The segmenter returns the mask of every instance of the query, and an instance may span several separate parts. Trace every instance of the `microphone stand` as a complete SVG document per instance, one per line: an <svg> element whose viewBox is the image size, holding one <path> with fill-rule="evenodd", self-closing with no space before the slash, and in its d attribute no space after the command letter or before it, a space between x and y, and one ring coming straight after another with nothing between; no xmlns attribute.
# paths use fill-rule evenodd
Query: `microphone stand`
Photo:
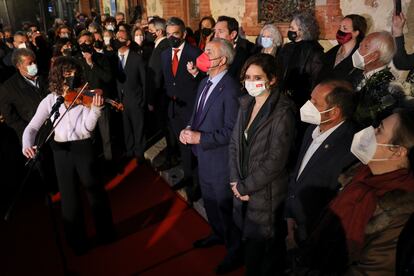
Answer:
<svg viewBox="0 0 414 276"><path fill-rule="evenodd" d="M49 120L53 117L52 125L53 127L48 134L44 141L39 141L36 146L36 153L34 157L30 159L25 163L25 167L27 168L27 172L22 182L21 183L17 192L8 208L4 218L5 221L10 221L11 215L14 209L17 202L21 195L36 164L39 159L40 153L43 148L47 143L53 135L54 131L61 121L62 119L73 106L80 96L84 91L88 85L86 82L79 91L74 99L66 109L62 116L60 116L59 109L60 105L64 102L63 96L61 101L59 97L56 102L52 108L52 110L48 117L42 125L42 126L48 123ZM61 258L63 267L64 275L72 275L68 268L67 261L64 252L63 247L61 242L57 225L56 217L54 215L53 207L53 203L51 197L47 191L46 194L47 205L48 205L56 244Z"/></svg>

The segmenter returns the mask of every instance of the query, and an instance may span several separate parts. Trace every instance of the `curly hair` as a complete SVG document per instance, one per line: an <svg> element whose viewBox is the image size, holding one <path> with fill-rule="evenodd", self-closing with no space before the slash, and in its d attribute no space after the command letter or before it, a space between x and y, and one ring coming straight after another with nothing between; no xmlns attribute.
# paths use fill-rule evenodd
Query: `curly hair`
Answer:
<svg viewBox="0 0 414 276"><path fill-rule="evenodd" d="M54 62L49 74L49 91L61 95L63 94L63 85L65 80L64 77L64 73L68 71L75 70L79 76L82 76L82 69L80 65L76 59L72 57L67 57L63 56L57 58Z"/></svg>
<svg viewBox="0 0 414 276"><path fill-rule="evenodd" d="M320 34L319 25L314 15L308 12L302 12L294 15L292 20L297 24L302 34L302 39L305 40L317 40Z"/></svg>

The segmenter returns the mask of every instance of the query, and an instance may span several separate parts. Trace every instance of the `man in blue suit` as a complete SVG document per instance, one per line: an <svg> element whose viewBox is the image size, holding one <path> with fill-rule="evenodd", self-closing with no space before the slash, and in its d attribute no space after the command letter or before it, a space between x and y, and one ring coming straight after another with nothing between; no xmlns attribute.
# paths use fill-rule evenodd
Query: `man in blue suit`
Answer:
<svg viewBox="0 0 414 276"><path fill-rule="evenodd" d="M179 146L181 158L183 163L184 177L181 183L176 185L180 187L192 185L192 178L191 149L178 143L179 132L185 127L190 119L194 104L198 85L203 76L200 74L195 77L187 71L187 63L195 61L197 57L201 54L201 50L185 42L185 38L186 34L184 22L179 18L175 17L170 17L166 23L166 29L167 37L170 47L161 53L161 57L165 88L169 101L168 111L169 125L173 133L174 137L167 137L173 145Z"/></svg>
<svg viewBox="0 0 414 276"><path fill-rule="evenodd" d="M196 65L202 70L208 70L208 77L201 81L197 94L193 113L187 127L180 132L180 140L184 145L192 144L192 150L198 161L198 170L200 187L209 223L213 230L213 234L194 243L194 247L199 248L209 247L216 244L224 243L228 251L227 257L216 268L216 274L222 274L233 270L240 265L239 259L240 235L233 223L232 214L232 203L233 195L229 184L228 147L234 124L236 120L238 109L238 98L240 94L240 85L228 74L228 69L234 58L234 50L230 42L217 38L207 44L205 49L204 58L199 58ZM200 60L204 60L203 65L200 64Z"/></svg>
<svg viewBox="0 0 414 276"><path fill-rule="evenodd" d="M355 108L354 97L351 84L345 81L337 80L327 80L316 86L311 94L311 98L301 109L301 117L302 121L313 124L306 130L294 172L290 178L285 210L285 216L287 220L288 230L287 243L290 250L300 245L305 241L317 220L326 206L337 193L340 187L338 180L340 173L357 161L355 157L350 151L351 145L356 128L351 118Z"/></svg>

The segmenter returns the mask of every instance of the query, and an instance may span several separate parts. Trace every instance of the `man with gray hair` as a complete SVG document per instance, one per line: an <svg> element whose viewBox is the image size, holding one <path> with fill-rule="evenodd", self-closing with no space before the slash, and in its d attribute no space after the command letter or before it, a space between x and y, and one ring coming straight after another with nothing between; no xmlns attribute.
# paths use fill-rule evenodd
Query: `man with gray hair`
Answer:
<svg viewBox="0 0 414 276"><path fill-rule="evenodd" d="M211 42L207 43L204 53L197 58L196 64L199 70L207 72L208 76L200 83L192 115L187 127L180 132L180 140L183 145L191 145L192 151L197 158L198 166L199 182L203 200L209 223L213 231L211 235L195 242L193 247L204 248L224 243L228 251L227 257L216 267L216 274L224 274L237 268L240 264L240 234L234 224L232 216L232 208L233 196L228 184L230 182L228 165L229 161L229 143L238 112L238 99L241 90L239 85L230 74L228 69L234 59L234 50L232 45L229 41L219 38L214 38ZM193 64L189 63L187 68L191 71Z"/></svg>
<svg viewBox="0 0 414 276"><path fill-rule="evenodd" d="M389 32L383 31L379 32L375 32L368 35L362 40L358 49L353 55L352 59L355 69L352 73L353 83L358 90L361 90L371 77L375 77L376 73L381 73L385 70L390 71L387 67L391 61L396 51L396 46L393 37ZM389 72L388 76L392 76L391 72Z"/></svg>
<svg viewBox="0 0 414 276"><path fill-rule="evenodd" d="M385 31L371 33L362 40L358 49L352 56L353 66L355 67L350 75L350 79L354 87L358 92L359 99L356 111L354 115L354 120L358 123L360 127L365 127L370 125L377 121L380 112L388 108L388 103L392 105L399 96L391 94L388 86L395 78L390 70L388 66L392 59L396 51L395 41L390 33Z"/></svg>
<svg viewBox="0 0 414 276"><path fill-rule="evenodd" d="M34 115L37 108L40 102L47 94L47 84L45 80L42 76L38 76L38 70L36 61L36 57L33 51L27 48L20 48L14 50L11 58L13 65L18 71L4 83L0 90L0 113L2 113L6 121L7 125L14 129L21 142L23 131Z"/></svg>

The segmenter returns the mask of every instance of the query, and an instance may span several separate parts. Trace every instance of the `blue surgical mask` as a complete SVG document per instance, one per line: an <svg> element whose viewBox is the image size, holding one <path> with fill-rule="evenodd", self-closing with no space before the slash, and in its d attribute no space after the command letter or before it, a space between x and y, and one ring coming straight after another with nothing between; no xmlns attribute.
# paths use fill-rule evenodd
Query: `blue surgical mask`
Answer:
<svg viewBox="0 0 414 276"><path fill-rule="evenodd" d="M32 77L37 75L38 71L37 65L36 64L32 64L27 66L27 71L28 75L32 76Z"/></svg>
<svg viewBox="0 0 414 276"><path fill-rule="evenodd" d="M268 48L272 47L273 43L273 42L272 38L268 37L261 37L261 44L264 48Z"/></svg>

